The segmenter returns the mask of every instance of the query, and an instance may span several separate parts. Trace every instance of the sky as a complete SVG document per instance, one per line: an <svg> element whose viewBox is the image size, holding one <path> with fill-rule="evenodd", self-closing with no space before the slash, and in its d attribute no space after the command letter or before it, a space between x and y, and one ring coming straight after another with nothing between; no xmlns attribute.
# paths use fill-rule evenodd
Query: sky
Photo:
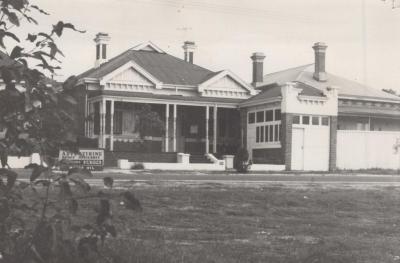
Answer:
<svg viewBox="0 0 400 263"><path fill-rule="evenodd" d="M111 37L108 56L112 57L140 43L151 41L168 53L183 58L182 43L187 40L196 41L197 48L194 59L196 64L215 71L229 69L246 81L251 82L251 62L250 57L253 52L263 52L266 56L264 63L264 73L269 73L314 62L312 46L315 42L324 42L328 45L326 70L330 73L361 82L378 89L392 89L400 91L400 8L393 10L390 0L282 0L276 1L266 0L58 0L31 0L39 6L49 12L50 16L36 15L39 26L26 26L16 29L23 33L45 30L58 21L70 22L80 29L85 29L86 33L67 32L58 43L65 56L62 67L56 78L61 81L71 75L77 75L94 66L95 48L93 38L97 32L107 32Z"/></svg>

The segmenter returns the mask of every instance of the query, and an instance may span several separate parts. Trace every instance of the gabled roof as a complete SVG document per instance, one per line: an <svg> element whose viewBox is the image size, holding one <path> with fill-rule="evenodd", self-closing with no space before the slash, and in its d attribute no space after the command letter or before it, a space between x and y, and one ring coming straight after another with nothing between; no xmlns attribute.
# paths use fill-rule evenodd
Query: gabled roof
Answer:
<svg viewBox="0 0 400 263"><path fill-rule="evenodd" d="M263 83L259 86L280 85L289 82L299 82L323 91L326 87L333 86L338 88L339 98L349 97L359 99L370 100L386 100L400 102L400 97L369 87L354 81L350 80L328 73L327 74L327 82L322 82L318 81L313 78L314 64L305 65L277 72L265 75L263 79Z"/></svg>
<svg viewBox="0 0 400 263"><path fill-rule="evenodd" d="M179 85L196 86L215 75L216 73L168 54L157 51L138 50L138 45L137 47L130 49L111 59L97 68L93 68L85 72L78 76L78 79L88 78L98 80L122 66L130 61L132 61L148 72L158 80L164 84ZM148 45L143 46L147 49Z"/></svg>

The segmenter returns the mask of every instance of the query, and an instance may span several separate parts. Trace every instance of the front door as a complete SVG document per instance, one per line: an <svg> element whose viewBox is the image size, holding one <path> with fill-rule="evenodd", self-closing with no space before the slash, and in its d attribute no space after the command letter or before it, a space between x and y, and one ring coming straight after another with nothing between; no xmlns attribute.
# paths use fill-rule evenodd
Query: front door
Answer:
<svg viewBox="0 0 400 263"><path fill-rule="evenodd" d="M292 152L291 169L294 170L303 170L304 168L304 129L302 128L293 128L292 137Z"/></svg>

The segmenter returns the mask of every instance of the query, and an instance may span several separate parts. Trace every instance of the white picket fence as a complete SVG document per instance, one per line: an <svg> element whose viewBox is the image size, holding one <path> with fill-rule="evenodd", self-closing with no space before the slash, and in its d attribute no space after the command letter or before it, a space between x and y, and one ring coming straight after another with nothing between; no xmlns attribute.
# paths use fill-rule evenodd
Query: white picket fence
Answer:
<svg viewBox="0 0 400 263"><path fill-rule="evenodd" d="M400 147L398 152L394 146L400 142L400 132L376 131L365 131L343 130L338 130L337 137L337 167L341 169L368 169L372 168L393 169L400 169Z"/></svg>

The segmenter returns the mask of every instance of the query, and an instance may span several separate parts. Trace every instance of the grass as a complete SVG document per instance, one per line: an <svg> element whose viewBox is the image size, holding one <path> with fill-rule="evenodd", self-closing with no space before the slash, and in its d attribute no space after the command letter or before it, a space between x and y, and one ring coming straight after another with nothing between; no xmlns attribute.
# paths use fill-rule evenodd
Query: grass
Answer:
<svg viewBox="0 0 400 263"><path fill-rule="evenodd" d="M400 187L386 187L365 189L341 188L327 188L311 184L303 188L288 187L281 185L241 187L211 183L205 183L197 185L182 185L162 184L155 181L150 183L133 184L129 186L141 201L144 209L141 213L119 209L114 205L114 218L118 231L118 237L106 240L107 247L119 256L122 262L195 262L319 262L400 262ZM94 217L95 203L88 201L81 205L78 215L81 220Z"/></svg>

